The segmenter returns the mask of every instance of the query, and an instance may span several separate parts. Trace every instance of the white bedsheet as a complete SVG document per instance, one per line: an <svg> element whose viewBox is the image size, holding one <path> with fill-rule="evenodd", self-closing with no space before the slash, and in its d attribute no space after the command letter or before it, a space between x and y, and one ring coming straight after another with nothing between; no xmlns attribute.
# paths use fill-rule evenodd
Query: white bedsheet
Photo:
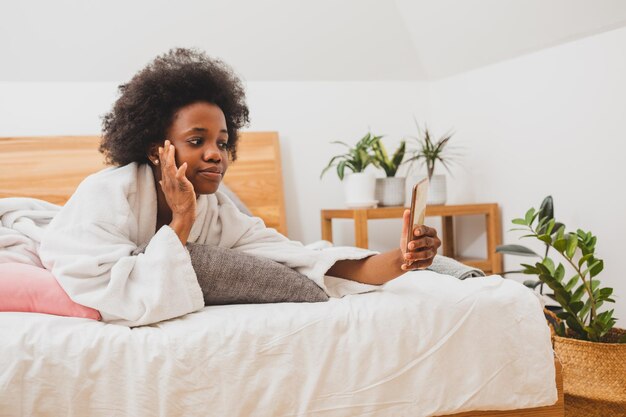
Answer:
<svg viewBox="0 0 626 417"><path fill-rule="evenodd" d="M538 299L520 284L494 276L463 281L428 271L410 272L374 292L334 299L326 303L213 306L178 319L136 329L80 319L25 313L0 313L0 416L261 416L425 416L481 409L507 409L549 405L557 400L552 352L549 334Z"/></svg>

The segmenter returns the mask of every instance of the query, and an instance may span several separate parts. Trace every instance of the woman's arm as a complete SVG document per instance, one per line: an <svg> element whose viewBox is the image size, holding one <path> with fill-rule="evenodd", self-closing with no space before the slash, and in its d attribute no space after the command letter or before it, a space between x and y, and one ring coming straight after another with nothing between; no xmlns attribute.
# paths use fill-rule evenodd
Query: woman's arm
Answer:
<svg viewBox="0 0 626 417"><path fill-rule="evenodd" d="M157 193L163 193L167 206L162 208L171 211L172 220L169 224L179 238L183 246L186 245L190 232L195 220L196 210L196 195L192 184L185 176L187 165L185 162L181 167L176 167L175 156L175 151L174 147L169 140L165 140L164 147L158 147L158 152L161 170L158 176L161 190L157 189Z"/></svg>
<svg viewBox="0 0 626 417"><path fill-rule="evenodd" d="M441 243L435 229L423 225L415 227L413 231L413 240L407 245L407 233L409 226L410 211L406 210L403 216L403 225L399 249L357 260L339 260L327 271L327 275L343 278L367 284L380 285L401 275L410 270L423 269L431 265Z"/></svg>
<svg viewBox="0 0 626 417"><path fill-rule="evenodd" d="M399 276L407 271L400 269L403 262L402 252L398 249L391 251L366 258L357 260L341 260L336 262L327 273L327 275L348 279L368 284L379 285Z"/></svg>
<svg viewBox="0 0 626 417"><path fill-rule="evenodd" d="M192 227L194 222L192 218L178 217L173 219L169 225L177 235L183 246L187 245L187 241Z"/></svg>

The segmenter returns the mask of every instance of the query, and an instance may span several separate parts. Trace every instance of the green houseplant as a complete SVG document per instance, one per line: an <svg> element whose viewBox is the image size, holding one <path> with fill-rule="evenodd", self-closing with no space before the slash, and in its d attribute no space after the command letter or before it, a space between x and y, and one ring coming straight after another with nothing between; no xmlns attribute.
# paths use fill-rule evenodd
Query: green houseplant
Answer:
<svg viewBox="0 0 626 417"><path fill-rule="evenodd" d="M346 205L350 207L362 207L375 206L377 202L374 198L376 180L374 175L370 172L365 171L368 166L372 165L376 166L376 162L372 150L372 145L380 140L382 136L377 136L367 132L353 147L342 141L333 141L332 144L339 144L347 148L346 152L332 157L321 173L320 178L322 178L327 171L335 166L337 175L345 183ZM347 175L346 170L351 171L351 174Z"/></svg>
<svg viewBox="0 0 626 417"><path fill-rule="evenodd" d="M428 178L432 179L437 162L440 162L448 171L451 160L448 156L446 151L448 150L447 146L454 133L448 132L434 142L431 136L432 136L427 127L426 127L422 133L418 125L418 132L421 132L420 136L412 138L417 147L408 153L411 155L407 162L418 161L426 165Z"/></svg>
<svg viewBox="0 0 626 417"><path fill-rule="evenodd" d="M376 192L375 190L376 199L384 206L397 206L404 205L405 199L405 188L406 178L401 176L397 176L398 170L403 163L406 152L406 140L402 140L390 158L383 142L380 139L372 143L372 147L374 159L374 165L382 169L385 173L385 178L376 178Z"/></svg>
<svg viewBox="0 0 626 417"><path fill-rule="evenodd" d="M597 237L590 232L579 229L574 232L567 232L565 226L555 220L552 197L548 196L542 203L539 210L531 207L522 218L516 218L511 222L527 233L523 238L532 238L545 243L546 251L541 255L523 245L501 245L496 250L501 253L532 257L536 259L534 263L521 263L523 273L536 276L538 281L525 281L526 286L536 287L538 282L547 286L553 291L551 295L559 304L562 309L557 315L558 319L552 321L554 349L563 365L564 387L567 414L575 416L610 415L615 411L626 409L626 341L626 331L615 327L616 320L613 316L614 310L601 308L616 301L612 298L613 289L601 286L598 276L604 267L604 261L596 256ZM561 262L556 262L549 256L551 250L557 253Z"/></svg>
<svg viewBox="0 0 626 417"><path fill-rule="evenodd" d="M386 177L395 177L400 166L405 162L404 158L406 151L406 140L402 140L397 148L391 157L389 157L386 149L381 140L382 136L377 138L380 138L372 143L372 147L374 159L374 164L384 170Z"/></svg>
<svg viewBox="0 0 626 417"><path fill-rule="evenodd" d="M427 174L430 184L428 199L428 204L444 204L446 200L446 184L444 175L435 175L435 168L439 163L448 171L450 171L450 165L455 162L456 155L451 149L449 143L454 133L450 132L445 134L438 139L434 139L426 126L422 132L422 130L417 122L418 137L411 137L411 142L412 148L408 153L409 158L405 161L410 163L417 162L426 166Z"/></svg>
<svg viewBox="0 0 626 417"><path fill-rule="evenodd" d="M559 336L565 336L569 334L578 339L599 342L612 328L616 322L613 316L613 310L599 311L603 304L615 302L612 297L613 289L601 287L598 275L603 269L604 265L603 261L595 256L596 236L579 228L576 232L567 233L565 225L554 220L552 199L549 195L543 202L539 210L532 208L528 210L523 218L513 219L513 224L523 227L513 230L522 230L529 233L522 237L536 239L544 243L546 247L545 254L541 255L522 245L501 245L496 250L501 253L533 257L539 259L533 264L522 264L524 274L536 275L539 282L548 286L553 292L553 297L560 305L563 310L556 315L562 320L554 329ZM550 256L549 250L557 252L565 263L556 263ZM573 272L573 276L566 278L566 264ZM536 286L537 282L525 282L529 286Z"/></svg>
<svg viewBox="0 0 626 417"><path fill-rule="evenodd" d="M355 173L362 173L370 164L374 164L375 160L372 151L372 147L373 143L377 142L383 137L367 133L353 147L342 141L333 141L332 144L339 144L348 148L346 152L332 157L327 165L322 171L320 178L331 168L335 165L337 174L340 180L344 180L346 168Z"/></svg>

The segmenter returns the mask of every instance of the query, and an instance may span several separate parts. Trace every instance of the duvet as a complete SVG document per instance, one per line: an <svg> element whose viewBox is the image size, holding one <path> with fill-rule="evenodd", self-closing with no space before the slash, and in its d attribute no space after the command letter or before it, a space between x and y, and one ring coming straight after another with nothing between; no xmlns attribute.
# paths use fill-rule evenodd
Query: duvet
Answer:
<svg viewBox="0 0 626 417"><path fill-rule="evenodd" d="M538 298L522 285L496 276L463 280L429 271L416 271L407 273L370 293L350 295L324 303L211 306L179 318L137 328L89 320L28 313L0 313L0 416L263 416L427 416L474 410L507 409L543 406L556 402L557 395L550 337Z"/></svg>

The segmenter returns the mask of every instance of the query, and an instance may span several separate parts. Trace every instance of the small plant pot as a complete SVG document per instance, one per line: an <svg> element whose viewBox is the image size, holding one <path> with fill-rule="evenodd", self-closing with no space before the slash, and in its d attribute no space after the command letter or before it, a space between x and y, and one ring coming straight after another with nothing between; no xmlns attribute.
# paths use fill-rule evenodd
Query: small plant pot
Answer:
<svg viewBox="0 0 626 417"><path fill-rule="evenodd" d="M362 172L360 173L352 173L347 175L344 180L345 186L346 206L355 208L362 207L375 207L378 202L375 198L375 191L376 179L373 173L367 172Z"/></svg>
<svg viewBox="0 0 626 417"><path fill-rule="evenodd" d="M553 335L553 341L555 353L563 366L563 376L566 416L571 417L583 416L585 417L621 415L626 409L626 344L615 343L620 336L626 333L623 329L613 328L605 338L612 343L589 342L572 338Z"/></svg>
<svg viewBox="0 0 626 417"><path fill-rule="evenodd" d="M427 204L432 205L440 205L445 204L447 199L446 180L446 175L433 175L430 180L428 195Z"/></svg>
<svg viewBox="0 0 626 417"><path fill-rule="evenodd" d="M376 178L376 189L375 196L381 206L403 206L405 202L405 183L406 178L402 177L385 177L385 178Z"/></svg>

